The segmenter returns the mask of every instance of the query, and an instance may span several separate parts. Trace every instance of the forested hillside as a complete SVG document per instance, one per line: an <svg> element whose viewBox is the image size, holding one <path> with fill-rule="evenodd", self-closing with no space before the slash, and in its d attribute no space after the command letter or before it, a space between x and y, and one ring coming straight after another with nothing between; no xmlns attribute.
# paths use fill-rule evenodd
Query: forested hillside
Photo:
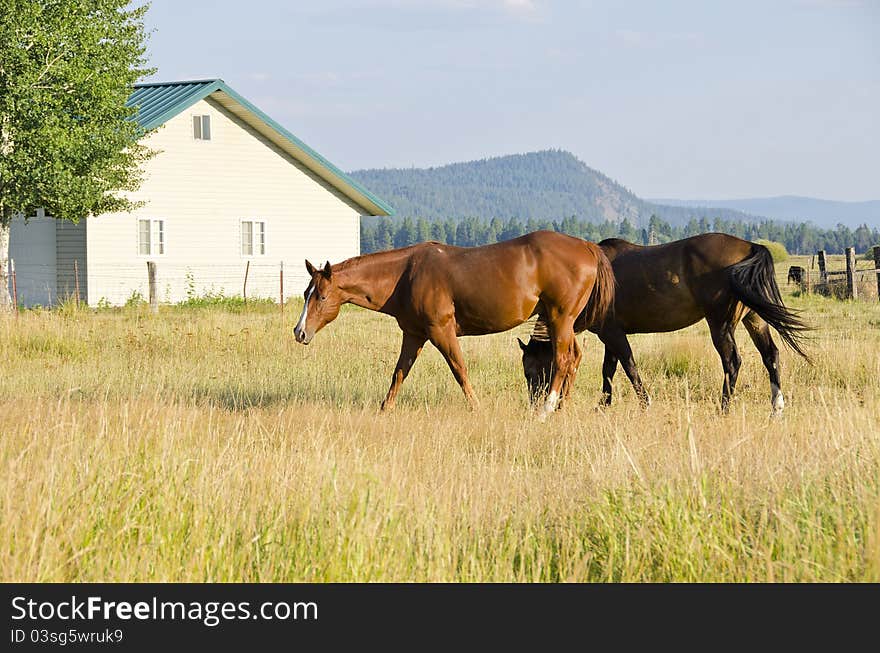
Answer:
<svg viewBox="0 0 880 653"><path fill-rule="evenodd" d="M352 172L351 176L394 206L399 217L424 218L432 221L470 217L509 219L559 220L571 216L596 222L628 220L638 227L644 227L653 214L673 224L683 225L693 218L700 219L705 213L705 209L656 205L642 200L629 190L598 171L589 167L567 151L547 150L427 168L363 170ZM717 209L712 214L726 220L755 218L742 212L728 209Z"/></svg>
<svg viewBox="0 0 880 653"><path fill-rule="evenodd" d="M396 218L363 218L361 226L361 249L365 253L432 240L463 246L475 246L508 239L539 229L551 229L595 241L618 236L634 242L663 242L710 231L726 232L749 240L764 239L782 242L791 253L810 253L822 248L831 253L842 253L845 247L854 246L860 254L880 241L878 228L840 226L823 229L811 223L776 221L725 208L652 204L637 197L632 192L563 150L549 150L422 169L360 170L350 174L396 208Z"/></svg>
<svg viewBox="0 0 880 653"><path fill-rule="evenodd" d="M798 223L764 220L752 222L703 217L677 226L654 216L644 228L637 227L628 220L596 222L570 217L559 220L509 220L473 218L428 221L424 218L363 218L361 224L361 248L364 253L405 246L428 240L432 240L460 246L476 246L509 239L539 229L555 230L596 242L608 237L620 237L639 244L661 243L707 232L724 232L749 240L764 239L783 243L790 253L808 254L823 249L832 254L842 254L845 247L855 247L859 254L865 253L871 246L880 245L880 229L863 225L854 230L840 224L836 229L822 229L808 223Z"/></svg>

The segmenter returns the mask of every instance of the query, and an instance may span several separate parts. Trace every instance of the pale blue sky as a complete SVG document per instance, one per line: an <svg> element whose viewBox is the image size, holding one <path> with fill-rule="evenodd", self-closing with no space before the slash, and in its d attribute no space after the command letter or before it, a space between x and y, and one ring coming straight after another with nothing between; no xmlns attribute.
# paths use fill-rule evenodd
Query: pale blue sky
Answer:
<svg viewBox="0 0 880 653"><path fill-rule="evenodd" d="M159 80L220 77L341 168L426 166L547 148L564 148L644 197L725 198L794 194L842 200L880 199L880 0L801 0L706 2L503 0L238 0L153 0L146 22L155 30L148 49Z"/></svg>

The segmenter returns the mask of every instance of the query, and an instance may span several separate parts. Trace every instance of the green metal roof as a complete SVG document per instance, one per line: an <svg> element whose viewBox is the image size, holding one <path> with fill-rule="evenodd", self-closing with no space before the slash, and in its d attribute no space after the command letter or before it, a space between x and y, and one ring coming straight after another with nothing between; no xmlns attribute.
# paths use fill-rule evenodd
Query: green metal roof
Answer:
<svg viewBox="0 0 880 653"><path fill-rule="evenodd" d="M327 181L360 207L366 209L373 215L394 215L394 209L330 162L225 84L221 79L136 84L125 105L138 108L135 119L145 132L158 127L199 101L213 94L225 94L244 109L247 116L252 120L259 121L271 129L291 155Z"/></svg>

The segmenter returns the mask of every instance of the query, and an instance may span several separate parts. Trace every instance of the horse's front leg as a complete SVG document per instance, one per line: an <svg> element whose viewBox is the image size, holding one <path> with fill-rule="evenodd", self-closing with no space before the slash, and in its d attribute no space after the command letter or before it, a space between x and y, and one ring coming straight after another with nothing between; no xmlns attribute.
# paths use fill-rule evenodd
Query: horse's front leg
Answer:
<svg viewBox="0 0 880 653"><path fill-rule="evenodd" d="M566 317L551 325L551 330L555 365L550 382L549 391L538 419L542 421L557 408L564 380L572 374L575 358L573 344L575 338L573 327L573 318Z"/></svg>
<svg viewBox="0 0 880 653"><path fill-rule="evenodd" d="M602 395L601 404L605 406L610 406L612 402L613 386L613 378L615 374L618 363L618 358L606 344L605 349L602 371L603 380L602 383Z"/></svg>
<svg viewBox="0 0 880 653"><path fill-rule="evenodd" d="M620 329L615 327L601 331L600 338L606 347L606 361L609 365L610 373L608 377L608 404L610 404L611 377L613 377L614 369L609 358L609 352L615 361L619 361L625 373L630 381L642 408L650 407L651 400L641 380L631 347L625 333ZM606 369L603 364L603 377ZM603 379L603 390L605 388Z"/></svg>
<svg viewBox="0 0 880 653"><path fill-rule="evenodd" d="M573 356L571 370L564 380L562 386L559 403L556 410L561 410L566 401L570 398L571 393L582 357L582 353L576 337L572 340Z"/></svg>
<svg viewBox="0 0 880 653"><path fill-rule="evenodd" d="M401 351L392 377L391 385L384 400L381 405L381 411L388 411L394 408L395 399L399 389L423 347L426 340L425 336L420 336L407 333L404 333L401 347Z"/></svg>

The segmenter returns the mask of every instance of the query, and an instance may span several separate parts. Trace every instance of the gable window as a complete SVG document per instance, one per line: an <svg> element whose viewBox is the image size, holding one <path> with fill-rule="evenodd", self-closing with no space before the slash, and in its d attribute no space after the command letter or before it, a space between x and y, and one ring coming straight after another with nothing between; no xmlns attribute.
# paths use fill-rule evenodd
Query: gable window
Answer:
<svg viewBox="0 0 880 653"><path fill-rule="evenodd" d="M164 220L139 219L138 222L138 254L147 256L154 255L163 255L165 242L164 229Z"/></svg>
<svg viewBox="0 0 880 653"><path fill-rule="evenodd" d="M265 221L241 220L241 256L260 256L265 255L266 251Z"/></svg>
<svg viewBox="0 0 880 653"><path fill-rule="evenodd" d="M198 140L207 141L211 140L211 128L210 115L195 115L193 118L193 134L194 140Z"/></svg>

